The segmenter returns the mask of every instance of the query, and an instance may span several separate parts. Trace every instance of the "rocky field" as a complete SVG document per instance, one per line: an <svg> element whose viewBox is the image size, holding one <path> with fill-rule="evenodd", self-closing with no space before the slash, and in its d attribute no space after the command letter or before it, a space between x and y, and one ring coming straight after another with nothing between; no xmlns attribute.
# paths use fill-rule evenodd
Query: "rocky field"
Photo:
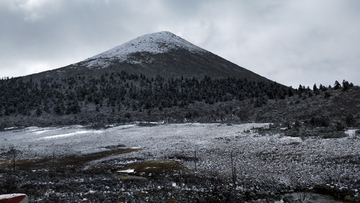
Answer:
<svg viewBox="0 0 360 203"><path fill-rule="evenodd" d="M207 124L197 123L175 124L149 123L134 123L125 125L114 126L104 129L91 129L84 126L70 126L66 127L10 129L0 132L0 194L16 192L27 193L30 202L297 202L340 202L344 201L359 202L360 178L360 136L355 128L337 133L342 136L319 136L321 129L307 130L307 136L297 137L295 133L286 127L266 123L230 124ZM336 198L336 200L321 200L320 194L326 194Z"/></svg>

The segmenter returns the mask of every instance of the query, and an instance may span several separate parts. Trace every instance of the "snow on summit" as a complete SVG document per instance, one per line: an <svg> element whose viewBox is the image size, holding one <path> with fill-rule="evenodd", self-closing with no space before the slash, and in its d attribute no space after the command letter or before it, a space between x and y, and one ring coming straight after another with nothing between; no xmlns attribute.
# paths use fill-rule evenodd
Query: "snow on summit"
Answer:
<svg viewBox="0 0 360 203"><path fill-rule="evenodd" d="M86 60L88 67L99 66L107 66L111 60L119 60L120 63L127 60L129 55L138 52L146 52L154 54L165 53L171 50L180 48L185 49L191 52L206 52L202 48L198 47L170 32L166 31L154 33L144 35L127 42L119 46L113 48L100 54L94 56Z"/></svg>

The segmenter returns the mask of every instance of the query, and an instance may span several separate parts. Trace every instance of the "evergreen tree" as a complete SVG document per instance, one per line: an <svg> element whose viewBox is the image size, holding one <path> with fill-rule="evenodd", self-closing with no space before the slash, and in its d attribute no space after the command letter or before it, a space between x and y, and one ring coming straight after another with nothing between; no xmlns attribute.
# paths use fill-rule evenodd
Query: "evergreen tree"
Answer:
<svg viewBox="0 0 360 203"><path fill-rule="evenodd" d="M341 84L336 80L334 84L334 89L340 89L341 88Z"/></svg>

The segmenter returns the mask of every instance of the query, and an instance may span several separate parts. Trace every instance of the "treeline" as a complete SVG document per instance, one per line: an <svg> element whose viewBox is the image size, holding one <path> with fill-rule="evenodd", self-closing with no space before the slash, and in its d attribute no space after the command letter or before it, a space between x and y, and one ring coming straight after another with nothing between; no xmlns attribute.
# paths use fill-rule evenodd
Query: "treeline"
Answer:
<svg viewBox="0 0 360 203"><path fill-rule="evenodd" d="M346 91L351 88L354 87L353 83L343 80L342 85L336 80L333 87L330 86L330 85L327 87L320 84L319 87L315 84L317 83L314 84L312 89L312 91L308 85L307 89L305 86L303 86L300 84L297 90L298 93L300 97L303 96L308 96L310 97L314 95L318 95L322 92L325 92L325 97L329 97L331 96L329 92L326 91L330 89L334 89L336 90L341 89L344 91Z"/></svg>
<svg viewBox="0 0 360 203"><path fill-rule="evenodd" d="M254 105L259 106L266 104L269 99L283 99L294 95L298 90L275 83L254 82L243 79L228 78L224 79L213 79L209 77L205 77L202 79L190 78L171 78L167 79L160 76L153 78L149 78L143 75L139 75L129 74L123 71L119 73L105 73L98 77L88 76L79 76L64 78L56 78L52 77L44 78L38 81L33 81L31 78L26 81L22 78L4 79L0 80L1 88L1 97L0 116L16 115L33 116L39 116L44 113L60 115L69 114L76 114L80 112L88 110L89 105L94 105L96 111L101 111L102 108L110 108L114 111L121 111L125 110L138 111L153 109L161 110L165 108L180 107L185 107L194 102L203 102L210 104L235 100L239 101L251 98L255 100Z"/></svg>

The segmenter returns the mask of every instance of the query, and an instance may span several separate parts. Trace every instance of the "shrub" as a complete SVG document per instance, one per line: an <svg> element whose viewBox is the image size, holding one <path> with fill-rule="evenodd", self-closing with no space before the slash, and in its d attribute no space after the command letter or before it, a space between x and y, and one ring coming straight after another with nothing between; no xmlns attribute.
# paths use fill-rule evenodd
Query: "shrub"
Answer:
<svg viewBox="0 0 360 203"><path fill-rule="evenodd" d="M328 116L316 116L311 118L309 123L314 126L323 127L328 127L330 123L330 120Z"/></svg>
<svg viewBox="0 0 360 203"><path fill-rule="evenodd" d="M300 121L296 120L293 127L297 130L300 130L298 129L302 126L301 125Z"/></svg>
<svg viewBox="0 0 360 203"><path fill-rule="evenodd" d="M327 134L326 134L322 137L326 139L331 138L342 138L348 136L344 133L346 132L341 131L339 132L335 132Z"/></svg>
<svg viewBox="0 0 360 203"><path fill-rule="evenodd" d="M106 127L105 123L101 122L94 122L96 123L91 123L90 126L87 126L91 129L105 129Z"/></svg>
<svg viewBox="0 0 360 203"><path fill-rule="evenodd" d="M344 124L340 122L337 122L336 125L336 130L339 131L343 131L345 128Z"/></svg>
<svg viewBox="0 0 360 203"><path fill-rule="evenodd" d="M125 113L124 117L128 119L130 119L131 115L128 111L127 113Z"/></svg>
<svg viewBox="0 0 360 203"><path fill-rule="evenodd" d="M329 98L331 95L329 92L325 92L324 98Z"/></svg>
<svg viewBox="0 0 360 203"><path fill-rule="evenodd" d="M348 114L346 117L346 125L349 126L354 126L356 124L356 120L352 114Z"/></svg>

